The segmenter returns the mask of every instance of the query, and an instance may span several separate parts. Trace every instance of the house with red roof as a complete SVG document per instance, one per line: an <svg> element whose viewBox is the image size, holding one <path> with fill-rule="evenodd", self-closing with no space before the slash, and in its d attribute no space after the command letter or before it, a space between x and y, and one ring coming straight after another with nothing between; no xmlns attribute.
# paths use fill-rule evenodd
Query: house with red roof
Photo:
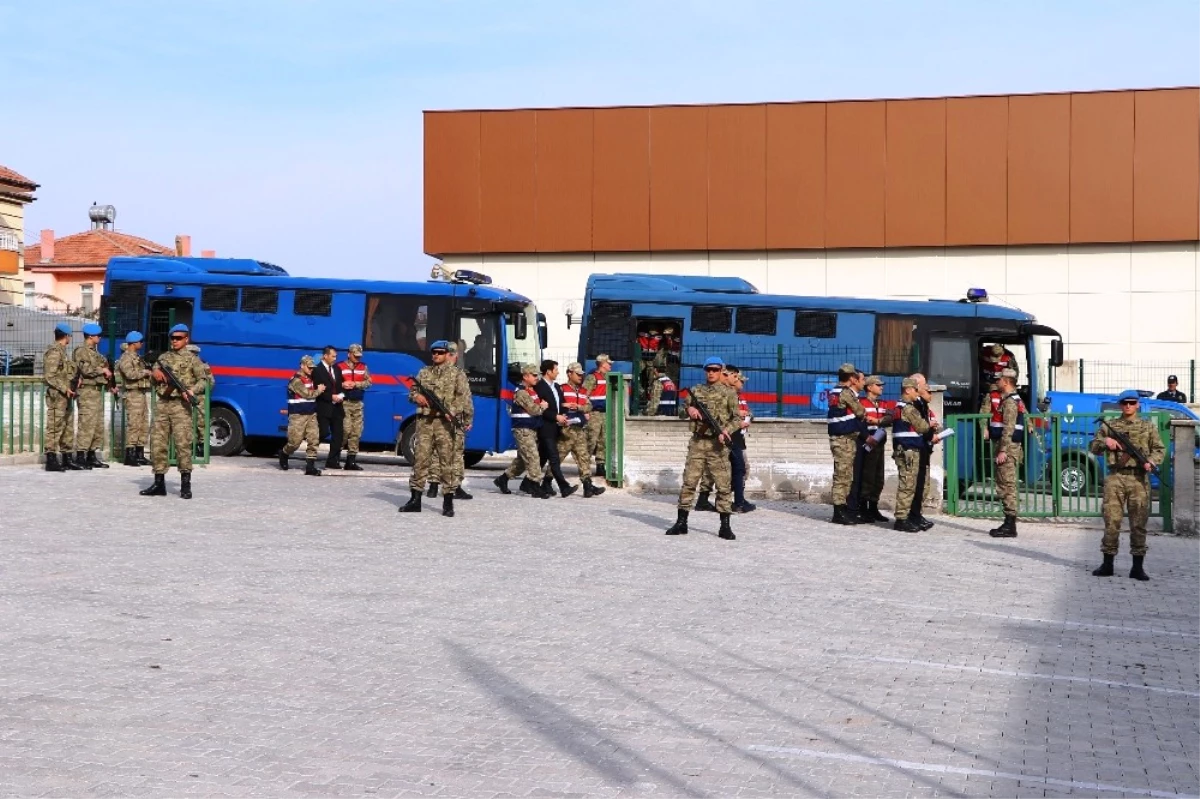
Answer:
<svg viewBox="0 0 1200 799"><path fill-rule="evenodd" d="M38 187L36 183L10 168L0 164L0 304L20 304L23 291L23 254L24 207L36 199L33 193Z"/></svg>

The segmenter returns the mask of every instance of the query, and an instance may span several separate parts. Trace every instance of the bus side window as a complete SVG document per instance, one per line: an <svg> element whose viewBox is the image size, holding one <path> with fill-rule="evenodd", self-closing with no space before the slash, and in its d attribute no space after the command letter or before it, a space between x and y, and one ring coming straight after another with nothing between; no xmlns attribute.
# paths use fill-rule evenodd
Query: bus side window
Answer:
<svg viewBox="0 0 1200 799"><path fill-rule="evenodd" d="M875 348L875 372L881 374L901 375L916 371L919 367L915 344L915 319L908 317L897 317L877 316L876 321Z"/></svg>
<svg viewBox="0 0 1200 799"><path fill-rule="evenodd" d="M426 353L430 341L431 318L445 318L448 309L446 299L426 296L370 295L367 300L364 340L364 345L367 349L418 354ZM440 327L435 333L434 340L441 331Z"/></svg>

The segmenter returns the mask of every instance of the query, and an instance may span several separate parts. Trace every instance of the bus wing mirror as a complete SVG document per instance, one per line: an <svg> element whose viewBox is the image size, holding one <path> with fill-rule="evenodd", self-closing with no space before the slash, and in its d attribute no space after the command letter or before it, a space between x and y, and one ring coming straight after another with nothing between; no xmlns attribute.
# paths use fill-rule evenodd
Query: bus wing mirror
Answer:
<svg viewBox="0 0 1200 799"><path fill-rule="evenodd" d="M548 330L546 316L542 313L537 313L537 322L540 348L545 349L548 345Z"/></svg>
<svg viewBox="0 0 1200 799"><path fill-rule="evenodd" d="M527 324L527 318L524 313L519 312L514 315L514 334L516 339L521 340L525 339L528 335Z"/></svg>
<svg viewBox="0 0 1200 799"><path fill-rule="evenodd" d="M1049 362L1052 367L1060 367L1064 362L1064 357L1063 344L1061 339L1052 339L1050 343L1050 357Z"/></svg>

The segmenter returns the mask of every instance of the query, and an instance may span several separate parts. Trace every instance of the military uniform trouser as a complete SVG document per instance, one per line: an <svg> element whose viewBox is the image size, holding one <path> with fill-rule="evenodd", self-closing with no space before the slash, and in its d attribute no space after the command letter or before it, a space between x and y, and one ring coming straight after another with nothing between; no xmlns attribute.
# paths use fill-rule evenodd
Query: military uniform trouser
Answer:
<svg viewBox="0 0 1200 799"><path fill-rule="evenodd" d="M504 473L506 478L511 479L519 476L524 472L528 472L528 478L534 482L541 483L543 476L538 449L538 438L537 431L532 429L516 428L513 432L518 454Z"/></svg>
<svg viewBox="0 0 1200 799"><path fill-rule="evenodd" d="M451 468L454 474L457 485L461 485L465 475L465 446L466 432L459 430L455 436L455 456ZM439 482L437 478L442 473L442 468L438 453L435 448L432 455L430 473L432 482Z"/></svg>
<svg viewBox="0 0 1200 799"><path fill-rule="evenodd" d="M592 411L587 424L587 438L589 451L599 463L606 463L605 419L607 414L603 411Z"/></svg>
<svg viewBox="0 0 1200 799"><path fill-rule="evenodd" d="M151 451L152 468L155 475L165 474L169 467L168 458L168 445L173 442L179 473L188 473L192 472L193 440L193 418L190 404L176 396L165 399L160 398L157 403L151 439Z"/></svg>
<svg viewBox="0 0 1200 799"><path fill-rule="evenodd" d="M893 457L898 470L898 484L894 512L896 519L901 520L907 519L912 506L916 487L920 458L920 451L911 449L898 448L894 450Z"/></svg>
<svg viewBox="0 0 1200 799"><path fill-rule="evenodd" d="M73 447L69 445L64 447L59 443L67 439L66 430L71 421L70 402L66 396L52 389L47 389L45 397L45 407L46 419L44 436L46 452L73 452Z"/></svg>
<svg viewBox="0 0 1200 799"><path fill-rule="evenodd" d="M995 464L995 477L997 493L1002 502L1005 516L1016 516L1018 512L1018 468L1023 459L1023 448L1016 444L1011 444L1004 450L1008 453L1005 462L1001 464Z"/></svg>
<svg viewBox="0 0 1200 799"><path fill-rule="evenodd" d="M317 457L319 438L319 429L315 413L307 414L291 414L288 419L287 442L284 448L284 452L289 455L298 450L301 444L306 444L306 459L314 461Z"/></svg>
<svg viewBox="0 0 1200 799"><path fill-rule="evenodd" d="M567 427L560 431L557 447L560 463L564 463L568 454L574 456L581 477L585 482L592 479L591 458L589 454L587 430L581 425Z"/></svg>
<svg viewBox="0 0 1200 799"><path fill-rule="evenodd" d="M1121 522L1127 508L1129 518L1130 532L1130 553L1134 556L1144 556L1148 550L1146 527L1150 510L1150 494L1148 477L1143 473L1124 469L1110 471L1105 479L1102 509L1105 526L1101 547L1102 554L1113 555L1118 554Z"/></svg>
<svg viewBox="0 0 1200 799"><path fill-rule="evenodd" d="M879 502L885 480L885 449L883 445L876 445L872 451L862 453L862 472L859 496L863 500L869 502Z"/></svg>
<svg viewBox="0 0 1200 799"><path fill-rule="evenodd" d="M359 400L344 400L343 405L345 415L344 424L344 444L348 454L358 454L364 422L363 411L363 402Z"/></svg>
<svg viewBox="0 0 1200 799"><path fill-rule="evenodd" d="M199 404L196 406L194 415L195 423L193 434L193 440L197 442L203 442L209 438L209 430L206 411L206 400L204 395L200 394L195 396Z"/></svg>
<svg viewBox="0 0 1200 799"><path fill-rule="evenodd" d="M833 459L832 501L834 505L847 505L852 484L854 480L854 465L856 454L858 438L857 434L830 437L830 447Z"/></svg>
<svg viewBox="0 0 1200 799"><path fill-rule="evenodd" d="M125 447L144 447L148 442L149 421L148 412L148 390L126 390L123 399L125 410Z"/></svg>
<svg viewBox="0 0 1200 799"><path fill-rule="evenodd" d="M81 386L77 398L79 424L76 436L76 449L81 451L102 450L104 446L104 387L93 384Z"/></svg>
<svg viewBox="0 0 1200 799"><path fill-rule="evenodd" d="M693 436L689 442L678 505L678 509L689 510L693 507L697 488L706 469L713 475L716 492L716 508L719 513L732 513L731 469L729 447L714 437Z"/></svg>
<svg viewBox="0 0 1200 799"><path fill-rule="evenodd" d="M419 416L417 420L417 445L414 457L415 461L410 483L410 490L423 491L429 478L440 483L445 494L451 493L459 487L454 475L453 465L456 457L455 427L443 418L430 416ZM431 473L433 457L436 451L439 471Z"/></svg>

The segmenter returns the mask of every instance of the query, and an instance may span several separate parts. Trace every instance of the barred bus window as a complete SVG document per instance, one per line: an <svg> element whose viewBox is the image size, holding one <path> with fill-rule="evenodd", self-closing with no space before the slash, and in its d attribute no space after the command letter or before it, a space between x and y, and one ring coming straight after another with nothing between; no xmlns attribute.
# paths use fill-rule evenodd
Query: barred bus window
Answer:
<svg viewBox="0 0 1200 799"><path fill-rule="evenodd" d="M242 290L241 307L241 312L271 314L277 313L278 307L278 290L274 289L252 288L246 288Z"/></svg>
<svg viewBox="0 0 1200 799"><path fill-rule="evenodd" d="M730 333L732 326L732 310L725 306L713 306L697 305L692 308L690 330L695 332Z"/></svg>
<svg viewBox="0 0 1200 799"><path fill-rule="evenodd" d="M837 315L831 312L817 311L810 312L806 311L797 311L795 318L794 336L805 338L836 338L837 332Z"/></svg>
<svg viewBox="0 0 1200 799"><path fill-rule="evenodd" d="M293 305L293 314L299 316L331 316L332 300L332 291L296 290Z"/></svg>
<svg viewBox="0 0 1200 799"><path fill-rule="evenodd" d="M752 308L742 307L737 309L736 324L735 332L739 334L754 335L767 335L772 336L776 335L777 317L776 309Z"/></svg>
<svg viewBox="0 0 1200 799"><path fill-rule="evenodd" d="M201 310L229 312L238 311L238 289L233 287L214 287L203 287L201 295Z"/></svg>
<svg viewBox="0 0 1200 799"><path fill-rule="evenodd" d="M914 344L916 324L914 318L877 316L876 321L875 348L875 373L898 375L912 372L919 368Z"/></svg>

